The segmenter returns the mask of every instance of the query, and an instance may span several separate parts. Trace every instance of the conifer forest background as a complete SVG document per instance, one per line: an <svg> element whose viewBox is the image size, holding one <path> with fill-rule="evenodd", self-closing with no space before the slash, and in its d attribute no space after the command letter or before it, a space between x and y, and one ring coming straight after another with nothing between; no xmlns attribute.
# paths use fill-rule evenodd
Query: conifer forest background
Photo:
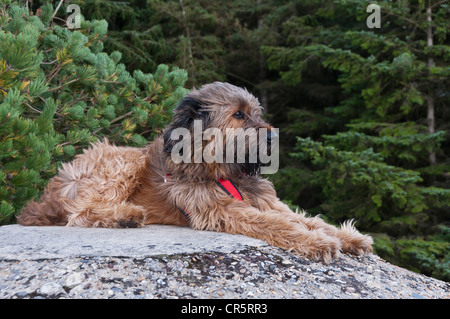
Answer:
<svg viewBox="0 0 450 319"><path fill-rule="evenodd" d="M170 122L172 111L178 102L191 88L215 81L225 81L245 87L257 97L265 110L265 117L275 127L280 128L280 171L268 177L275 184L279 197L294 208L299 207L334 224L353 218L358 229L373 236L375 253L392 263L450 282L450 0L395 0L391 1L335 0L140 0L25 1L0 0L0 225L13 223L25 202L41 193L49 178L55 175L61 162L69 161L91 143L105 136L116 144L142 147L156 136ZM66 23L72 11L66 11L69 4L78 4L82 17L78 28L69 29ZM372 12L367 10L368 4L378 4L381 15L380 28L370 28L367 21Z"/></svg>

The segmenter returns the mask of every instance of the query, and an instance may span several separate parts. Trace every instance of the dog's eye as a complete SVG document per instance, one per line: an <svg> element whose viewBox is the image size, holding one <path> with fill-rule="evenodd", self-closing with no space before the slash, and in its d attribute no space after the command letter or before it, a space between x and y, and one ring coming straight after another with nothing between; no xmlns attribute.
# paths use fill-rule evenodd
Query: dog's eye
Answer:
<svg viewBox="0 0 450 319"><path fill-rule="evenodd" d="M233 117L237 119L243 119L244 117L244 113L241 111L237 111L237 112L233 114Z"/></svg>

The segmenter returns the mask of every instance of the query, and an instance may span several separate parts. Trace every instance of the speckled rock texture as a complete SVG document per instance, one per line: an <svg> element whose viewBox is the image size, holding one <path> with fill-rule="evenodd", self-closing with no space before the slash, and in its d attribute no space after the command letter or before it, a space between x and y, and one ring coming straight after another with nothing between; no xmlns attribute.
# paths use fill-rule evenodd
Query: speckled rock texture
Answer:
<svg viewBox="0 0 450 319"><path fill-rule="evenodd" d="M448 283L406 270L388 263L375 255L361 256L342 255L330 264L313 262L268 245L264 242L246 237L213 232L195 231L190 229L170 226L150 226L140 229L99 229L56 227L23 227L18 225L0 226L0 298L15 299L70 298L115 298L140 299L221 298L242 299L265 298L269 299L318 298L433 298L444 299L450 297L450 287Z"/></svg>

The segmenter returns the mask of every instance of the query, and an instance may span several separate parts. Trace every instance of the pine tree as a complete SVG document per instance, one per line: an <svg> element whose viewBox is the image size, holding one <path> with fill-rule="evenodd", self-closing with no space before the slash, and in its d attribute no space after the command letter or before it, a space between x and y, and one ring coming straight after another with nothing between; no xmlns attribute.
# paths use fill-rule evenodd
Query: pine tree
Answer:
<svg viewBox="0 0 450 319"><path fill-rule="evenodd" d="M159 65L153 75L135 69L132 75L127 71L125 65L120 63L121 53L117 51L108 54L103 51L103 42L107 33L107 22L102 20L82 21L79 29L71 30L56 24L53 20L54 10L51 4L46 4L34 13L26 6L13 2L0 6L0 213L0 223L11 223L26 201L39 194L48 179L55 174L61 162L70 160L92 142L105 137L117 144L141 147L158 134L171 119L172 111L178 101L187 91L183 86L187 78L186 71L176 68L170 69L165 65Z"/></svg>

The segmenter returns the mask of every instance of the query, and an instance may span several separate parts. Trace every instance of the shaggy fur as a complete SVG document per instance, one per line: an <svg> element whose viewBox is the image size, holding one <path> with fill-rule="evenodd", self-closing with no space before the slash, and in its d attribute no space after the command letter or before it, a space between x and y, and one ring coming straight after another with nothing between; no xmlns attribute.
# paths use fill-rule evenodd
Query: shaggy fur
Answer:
<svg viewBox="0 0 450 319"><path fill-rule="evenodd" d="M259 163L211 163L175 164L169 155L175 143L169 137L173 129L180 127L192 129L194 119L202 120L204 130L209 127L228 128L272 128L261 119L262 111L257 99L245 90L226 83L215 82L193 91L182 100L176 109L173 120L165 132L146 148L117 147L105 141L96 143L75 158L72 162L64 164L58 175L51 179L40 202L31 201L17 218L21 225L60 225L90 227L139 227L149 224L165 224L187 226L197 229L240 234L264 240L270 244L309 258L329 262L342 251L355 254L372 252L372 240L369 236L360 234L349 221L338 228L328 224L318 217L310 218L303 212L294 212L277 198L273 185L258 175ZM243 201L236 200L227 195L215 182L220 178L233 180L243 197ZM181 214L176 205L191 213L190 222ZM238 111L244 112L244 118L240 119L233 116ZM170 180L163 182L167 174L171 174Z"/></svg>

